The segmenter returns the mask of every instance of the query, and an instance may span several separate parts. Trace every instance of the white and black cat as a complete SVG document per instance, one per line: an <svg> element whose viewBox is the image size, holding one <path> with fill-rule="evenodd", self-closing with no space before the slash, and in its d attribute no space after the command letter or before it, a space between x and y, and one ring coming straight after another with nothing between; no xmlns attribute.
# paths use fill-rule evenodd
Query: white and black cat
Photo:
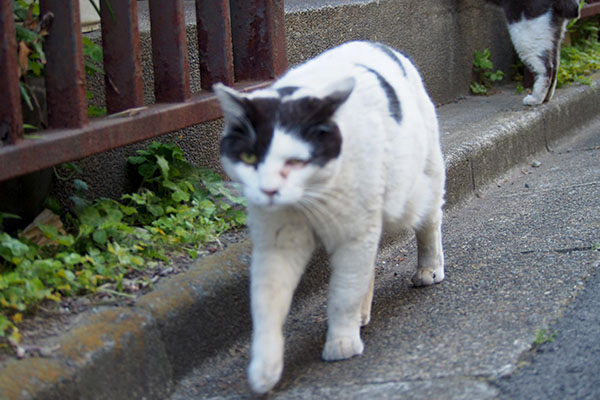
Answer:
<svg viewBox="0 0 600 400"><path fill-rule="evenodd" d="M521 60L531 71L534 75L534 82L532 93L526 96L523 101L523 105L537 105L550 100L554 93L560 58L560 47L568 20L578 17L579 12L578 0L487 0L502 7L504 11L509 32L514 46Z"/></svg>
<svg viewBox="0 0 600 400"><path fill-rule="evenodd" d="M350 42L330 50L290 71L268 88L244 94L217 83L214 88L225 114L225 127L221 143L222 164L231 178L241 183L248 205L248 224L254 249L250 269L253 331L248 381L255 392L266 393L279 381L283 366L284 340L282 329L295 289L316 246L320 241L329 254L332 268L328 299L328 331L322 357L326 360L341 360L360 354L364 351L359 328L369 322L373 289L375 259L383 229L408 227L415 230L418 246L418 264L412 280L415 286L430 285L444 280L444 262L441 233L445 172L439 140L436 111L413 64L402 54L382 44L366 42Z"/></svg>

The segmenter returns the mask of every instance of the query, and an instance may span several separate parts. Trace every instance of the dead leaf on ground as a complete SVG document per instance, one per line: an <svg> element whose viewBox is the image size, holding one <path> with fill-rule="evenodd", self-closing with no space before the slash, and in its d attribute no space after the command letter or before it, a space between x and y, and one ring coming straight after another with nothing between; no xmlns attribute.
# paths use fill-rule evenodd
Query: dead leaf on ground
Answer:
<svg viewBox="0 0 600 400"><path fill-rule="evenodd" d="M49 225L54 226L60 235L67 235L63 224L58 216L48 209L44 209L25 229L21 234L20 237L25 238L31 241L41 247L50 244L59 244L54 241L46 237L46 236L37 225Z"/></svg>
<svg viewBox="0 0 600 400"><path fill-rule="evenodd" d="M18 50L19 72L19 78L27 72L29 59L28 58L31 53L31 51L27 44L26 45L25 41L20 41L19 44Z"/></svg>

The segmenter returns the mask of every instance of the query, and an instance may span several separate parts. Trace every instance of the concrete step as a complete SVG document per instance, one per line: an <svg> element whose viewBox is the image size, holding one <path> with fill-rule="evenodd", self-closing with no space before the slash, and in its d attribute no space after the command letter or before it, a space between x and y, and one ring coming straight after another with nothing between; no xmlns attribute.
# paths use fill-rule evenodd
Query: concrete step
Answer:
<svg viewBox="0 0 600 400"><path fill-rule="evenodd" d="M245 351L250 332L247 271L250 254L249 242L242 241L197 262L186 272L160 283L154 291L139 298L133 307L96 307L78 316L63 336L48 338L42 345L61 347L52 357L14 360L0 366L0 398L61 398L94 399L167 398L176 384L197 368L219 369L221 360L232 365L241 382L231 390L242 390ZM516 164L539 152L546 151L559 138L573 134L580 127L597 117L600 103L600 75L591 86L574 86L559 90L551 103L534 108L522 108L519 94L511 86L491 97L470 97L439 108L443 148L447 166L447 196L449 209L458 206ZM392 259L380 258L380 273L390 275L375 296L392 301L392 309L376 308L377 322L372 326L402 326L397 318L405 319L406 315L438 315L460 307L475 311L480 305L476 297L470 304L465 296L462 303L451 303L439 289L410 290L407 275L415 252L401 241L387 241L382 250L382 258L391 255ZM485 242L479 241L478 236L488 232L485 222L480 221L478 227L463 238L455 237L446 247L450 276L458 277L475 292L489 290L489 280L482 278L485 266L502 264L500 253L466 262L453 258L461 254L485 249ZM320 297L327 274L322 255L317 254L297 293L301 312L290 320L302 327L309 321L322 320L323 303ZM315 330L302 331L297 356L300 367L286 368L286 383L306 375L293 368L312 368L318 358L324 324L317 324ZM396 351L412 357L411 371L422 371L417 356L425 350L432 358L440 351L440 362L446 359L441 345L433 339L424 343L425 349L399 346ZM492 206L505 214L518 213L517 205L500 204ZM430 324L423 334L433 338L444 337L441 330ZM487 339L476 337L468 339L478 345L470 349L475 353ZM526 341L514 344L510 357L530 343ZM444 287L457 292L460 287L450 278ZM485 310L492 315L492 300L488 297ZM511 272L517 280L523 272L515 267ZM384 344L391 337L369 340ZM454 324L468 324L468 320L458 318ZM222 359L224 352L234 354L234 358ZM403 330L393 336L403 337L408 331ZM367 337L377 334L367 328ZM534 319L532 326L546 319ZM216 386L211 386L211 393L218 393ZM420 331L420 325L412 325L413 330ZM383 261L394 268L383 268ZM450 218L445 225L454 226ZM507 237L506 246L513 246ZM436 374L424 369L421 373ZM374 352L377 345L369 344ZM233 396L237 392L225 391Z"/></svg>

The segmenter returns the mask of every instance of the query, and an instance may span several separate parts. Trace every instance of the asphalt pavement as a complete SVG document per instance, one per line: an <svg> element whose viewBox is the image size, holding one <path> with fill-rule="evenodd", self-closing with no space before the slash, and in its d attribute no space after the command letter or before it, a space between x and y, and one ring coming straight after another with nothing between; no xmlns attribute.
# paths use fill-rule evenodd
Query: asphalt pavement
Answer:
<svg viewBox="0 0 600 400"><path fill-rule="evenodd" d="M550 325L541 337L540 344L533 346L532 350L523 355L519 368L511 375L495 382L501 394L500 399L545 399L600 399L600 273L596 270L560 317ZM551 158L554 170L562 169L565 173L559 187L564 189L577 184L569 174L579 174L578 171L589 170L590 174L586 174L587 179L579 180L582 189L596 196L596 205L589 210L591 221L596 223L592 226L592 248L600 255L600 199L598 187L600 183L600 127L593 126L573 141L557 148ZM590 251L590 247L580 240L581 245L553 250L568 254ZM569 191L569 197L576 196L576 191Z"/></svg>
<svg viewBox="0 0 600 400"><path fill-rule="evenodd" d="M325 287L295 303L285 330L287 343L283 379L267 397L277 399L505 399L600 399L600 251L596 250L600 242L600 119L564 143L551 146L551 151L531 157L496 180L467 202L446 213L444 235L447 274L445 281L432 287L415 288L410 285L410 276L415 260L415 249L411 239L382 250L378 260L372 321L362 332L365 348L364 354L346 361L327 363L320 359L326 328ZM252 398L246 380L248 340L246 336L204 362L178 384L170 400L208 398Z"/></svg>

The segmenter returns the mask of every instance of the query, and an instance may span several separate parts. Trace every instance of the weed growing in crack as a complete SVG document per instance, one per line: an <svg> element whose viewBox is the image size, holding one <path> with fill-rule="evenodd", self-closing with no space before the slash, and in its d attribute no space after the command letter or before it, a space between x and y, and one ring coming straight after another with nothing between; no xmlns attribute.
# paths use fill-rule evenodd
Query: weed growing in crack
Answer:
<svg viewBox="0 0 600 400"><path fill-rule="evenodd" d="M475 80L471 83L470 88L472 92L477 95L488 95L490 90L493 86L494 82L498 82L502 80L503 76L503 72L500 70L493 71L494 67L489 49L487 48L481 51L475 51L473 62L473 71L475 75Z"/></svg>
<svg viewBox="0 0 600 400"><path fill-rule="evenodd" d="M539 346L545 343L554 342L554 341L556 337L557 333L556 331L550 332L548 328L543 328L536 331L536 336L534 340L534 345Z"/></svg>

